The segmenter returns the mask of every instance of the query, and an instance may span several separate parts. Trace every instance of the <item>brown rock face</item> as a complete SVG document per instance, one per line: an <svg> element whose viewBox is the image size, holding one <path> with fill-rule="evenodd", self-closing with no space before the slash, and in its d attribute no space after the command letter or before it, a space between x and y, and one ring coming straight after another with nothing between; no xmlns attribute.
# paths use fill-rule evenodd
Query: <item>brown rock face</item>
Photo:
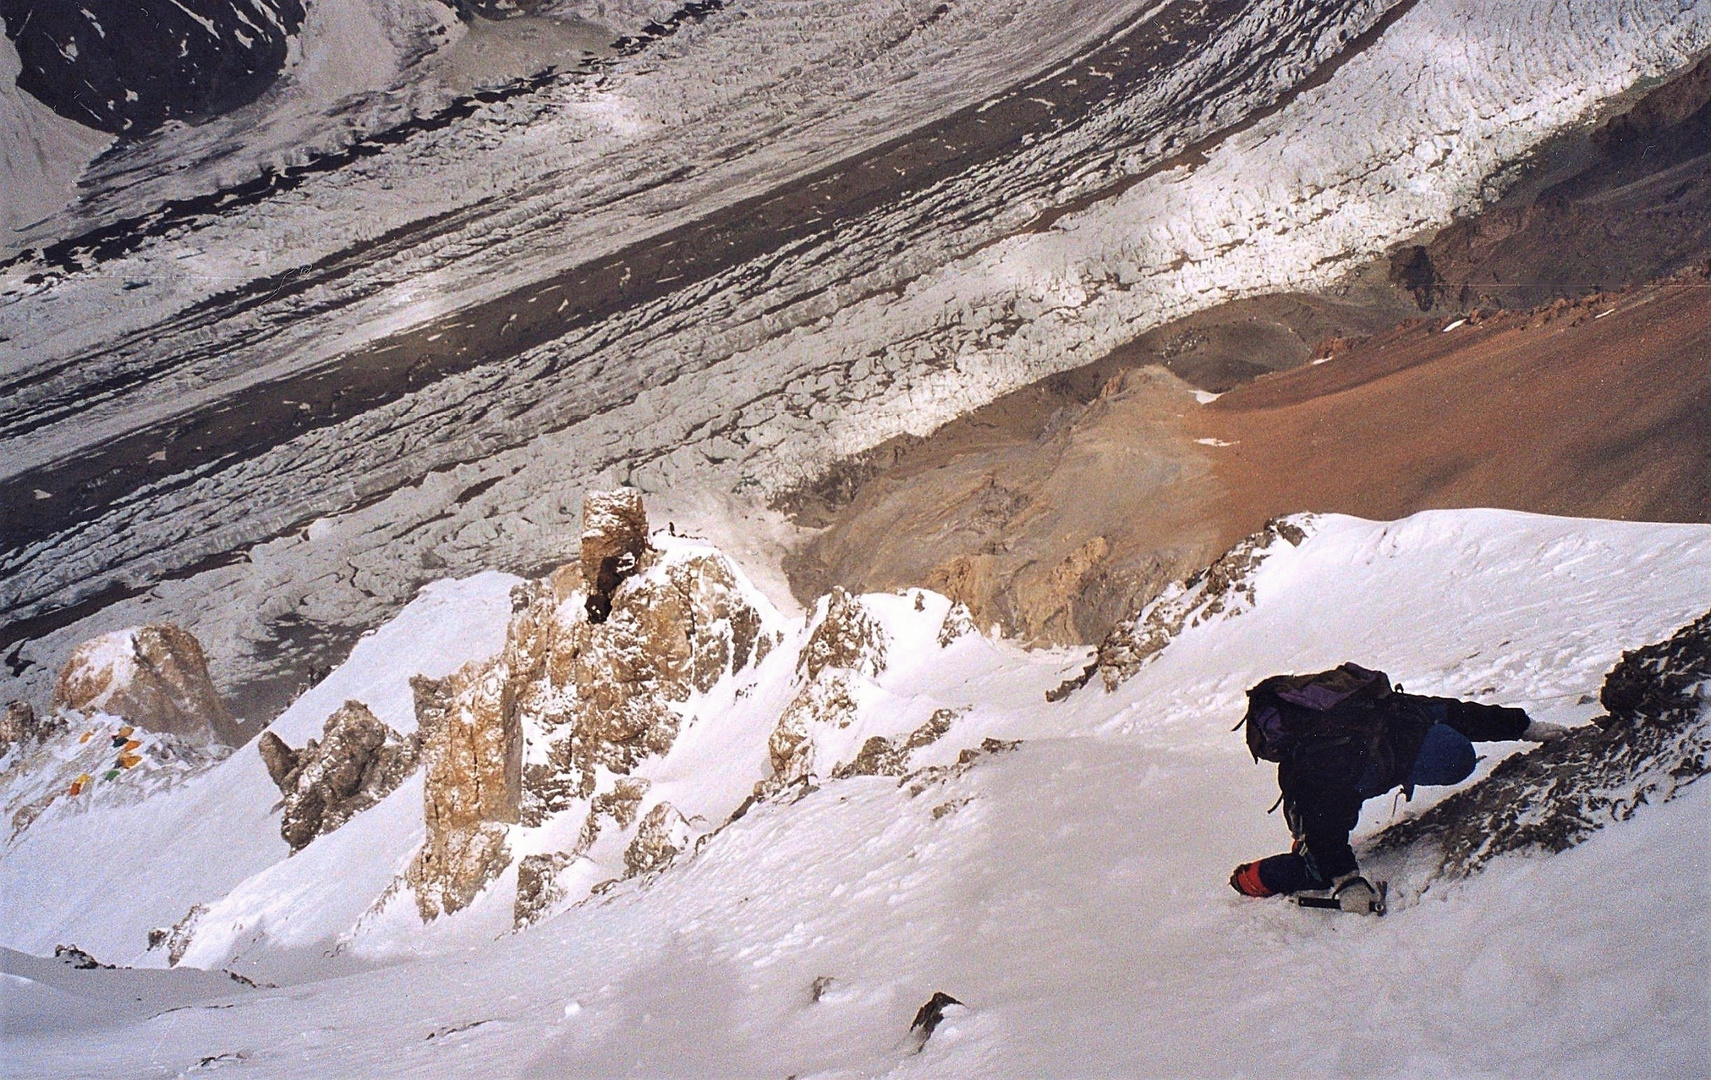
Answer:
<svg viewBox="0 0 1711 1080"><path fill-rule="evenodd" d="M753 798L768 798L793 785L806 783L816 771L815 740L811 737L815 726L848 727L858 713L851 680L860 675L876 677L885 671L890 640L883 627L867 611L859 599L835 587L826 599L826 612L799 653L797 667L803 684L781 716L767 743L772 774L756 783Z"/></svg>
<svg viewBox="0 0 1711 1080"><path fill-rule="evenodd" d="M317 837L335 830L359 812L376 804L393 791L417 764L417 745L382 723L362 702L348 701L326 720L321 740L310 740L302 750L293 750L269 730L258 739L258 751L284 797L281 835L295 853Z"/></svg>
<svg viewBox="0 0 1711 1080"><path fill-rule="evenodd" d="M415 681L426 774L424 788L425 842L407 875L416 895L419 911L424 921L465 908L509 862L505 824L517 821L521 782L522 738L515 709L509 707L505 672L471 664L436 685L426 680Z"/></svg>
<svg viewBox="0 0 1711 1080"><path fill-rule="evenodd" d="M688 846L691 833L687 820L668 802L660 802L654 806L643 820L634 838L625 853L626 876L632 877L657 871L670 864L677 855Z"/></svg>
<svg viewBox="0 0 1711 1080"><path fill-rule="evenodd" d="M651 553L615 594L606 620L599 622L566 616L559 587L542 582L529 606L512 624L519 633L511 685L517 709L527 719L530 754L524 773L523 823L534 825L578 800L593 797L599 768L624 776L645 758L665 753L675 741L681 720L676 706L711 688L724 673L746 669L757 651L761 617L743 598L728 562L714 555L695 555L659 566Z"/></svg>
<svg viewBox="0 0 1711 1080"><path fill-rule="evenodd" d="M45 741L66 728L64 721L55 715L38 717L33 708L28 702L17 700L7 704L4 714L0 716L0 757L15 748L24 750Z"/></svg>
<svg viewBox="0 0 1711 1080"><path fill-rule="evenodd" d="M868 613L860 601L841 588L834 587L828 596L826 614L810 636L798 658L798 670L811 680L818 678L825 669L835 668L857 671L875 677L886 668L889 640L883 628Z"/></svg>
<svg viewBox="0 0 1711 1080"><path fill-rule="evenodd" d="M153 624L100 636L78 646L60 673L53 694L53 705L83 712L106 711L154 731L174 734L196 743L221 742L230 745L237 736L237 724L212 684L202 647L193 635L172 624Z"/></svg>
<svg viewBox="0 0 1711 1080"><path fill-rule="evenodd" d="M515 911L519 924L534 919L558 898L553 875L593 844L605 825L631 826L647 784L629 775L642 761L670 750L683 721L682 706L728 673L745 669L772 640L761 633L761 615L745 600L731 565L713 552L664 556L647 546L646 512L634 491L590 495L585 502L582 562L517 588L506 646L494 660L469 666L444 681L417 681L417 714L425 738L427 841L410 875L424 919L461 908L510 863L503 835L511 822L533 827L587 799L589 809L576 850L528 857Z"/></svg>
<svg viewBox="0 0 1711 1080"><path fill-rule="evenodd" d="M632 572L649 547L647 518L640 491L622 488L608 492L591 492L584 496L580 562L583 579L588 585L587 610L590 622L602 622L610 611L612 593L624 576Z"/></svg>

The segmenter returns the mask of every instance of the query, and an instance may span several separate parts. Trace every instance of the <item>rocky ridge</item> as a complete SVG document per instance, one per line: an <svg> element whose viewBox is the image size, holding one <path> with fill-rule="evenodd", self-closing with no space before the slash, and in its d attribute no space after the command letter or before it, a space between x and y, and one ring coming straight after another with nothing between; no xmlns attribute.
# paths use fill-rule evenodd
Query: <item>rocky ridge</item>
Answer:
<svg viewBox="0 0 1711 1080"><path fill-rule="evenodd" d="M881 682L891 677L899 615L934 653L955 647L975 629L966 608L920 590L885 599L898 613L883 617L868 599L835 589L794 629L719 551L692 539L650 533L638 493L625 490L586 496L580 559L515 589L506 643L498 655L441 679L413 679L424 776L425 842L392 896L408 892L424 922L467 909L515 866L514 924L522 926L569 902L663 870L711 833L761 800L799 795L832 778L912 775L969 707L944 706L873 729ZM701 768L728 778L682 806L660 777L663 762L692 731ZM736 717L729 731L699 733L701 716ZM277 771L292 764L274 750Z"/></svg>
<svg viewBox="0 0 1711 1080"><path fill-rule="evenodd" d="M1531 850L1556 853L1574 846L1609 824L1628 820L1644 806L1670 801L1711 771L1711 611L1665 640L1626 653L1605 679L1599 698L1607 713L1567 737L1505 760L1484 780L1382 833L1370 846L1379 863L1399 863L1428 880L1465 878L1504 853Z"/></svg>
<svg viewBox="0 0 1711 1080"><path fill-rule="evenodd" d="M1118 624L1101 641L1092 660L1084 670L1047 694L1047 701L1060 701L1098 676L1107 692L1115 690L1189 627L1220 618L1236 617L1254 603L1254 574L1278 540L1298 547L1312 532L1314 518L1311 514L1270 520L1263 529L1232 547L1205 568L1167 587L1159 596L1145 604L1134 616Z"/></svg>

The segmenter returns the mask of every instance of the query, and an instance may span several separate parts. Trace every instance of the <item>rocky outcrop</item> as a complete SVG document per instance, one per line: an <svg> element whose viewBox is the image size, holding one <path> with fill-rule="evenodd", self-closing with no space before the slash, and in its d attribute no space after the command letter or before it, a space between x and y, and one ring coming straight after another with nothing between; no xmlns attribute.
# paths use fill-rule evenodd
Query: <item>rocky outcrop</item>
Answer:
<svg viewBox="0 0 1711 1080"><path fill-rule="evenodd" d="M834 768L832 772L832 779L877 775L904 776L910 772L911 755L917 750L934 744L947 733L959 714L955 709L940 708L929 719L908 735L895 738L872 736L865 742L855 758Z"/></svg>
<svg viewBox="0 0 1711 1080"><path fill-rule="evenodd" d="M415 739L406 739L372 714L362 702L348 701L326 719L321 740L310 740L301 750L293 750L271 731L264 732L257 741L258 751L282 796L281 835L295 853L318 836L334 831L358 813L374 805L390 794L417 765L418 749Z"/></svg>
<svg viewBox="0 0 1711 1080"><path fill-rule="evenodd" d="M1308 535L1301 525L1286 519L1273 519L1264 529L1233 547L1204 570L1169 588L1132 619L1119 624L1099 645L1096 662L1079 678L1053 692L1053 700L1099 673L1107 690L1114 690L1186 628L1221 616L1237 614L1253 601L1253 575L1279 539L1297 547Z"/></svg>
<svg viewBox="0 0 1711 1080"><path fill-rule="evenodd" d="M105 634L78 645L61 671L53 691L53 706L90 714L104 712L122 717L149 730L175 735L193 743L217 742L232 746L242 731L212 684L205 656L196 637L174 624L147 625Z"/></svg>
<svg viewBox="0 0 1711 1080"><path fill-rule="evenodd" d="M643 819L634 838L624 853L626 876L632 877L659 871L669 865L691 843L692 833L688 820L670 803L662 801L654 806Z"/></svg>
<svg viewBox="0 0 1711 1080"><path fill-rule="evenodd" d="M518 861L517 893L513 911L513 926L519 929L532 923L566 898L566 891L558 882L558 874L575 858L569 852L551 852L526 856Z"/></svg>
<svg viewBox="0 0 1711 1080"><path fill-rule="evenodd" d="M583 506L580 563L583 580L587 587L586 609L591 622L602 622L611 610L611 594L623 578L633 571L649 548L647 519L640 492L626 487L608 492L590 492L585 497Z"/></svg>
<svg viewBox="0 0 1711 1080"><path fill-rule="evenodd" d="M835 586L827 597L825 612L799 654L797 670L810 680L818 679L829 667L873 676L879 675L886 667L889 640L883 628L867 611L860 600Z"/></svg>
<svg viewBox="0 0 1711 1080"><path fill-rule="evenodd" d="M167 950L168 967L176 967L183 958L192 943L197 926L208 910L207 905L197 904L192 906L180 920L171 927L152 928L147 935L147 946L150 951Z"/></svg>
<svg viewBox="0 0 1711 1080"><path fill-rule="evenodd" d="M1400 860L1421 868L1428 879L1465 877L1503 853L1532 849L1560 853L1609 824L1627 820L1649 804L1667 802L1711 771L1711 615L1710 611L1663 642L1626 653L1606 678L1599 697L1608 714L1560 739L1504 761L1485 779L1413 818L1388 828L1370 847L1376 861Z"/></svg>
<svg viewBox="0 0 1711 1080"><path fill-rule="evenodd" d="M814 728L819 727L848 728L858 713L852 685L857 677L878 677L886 668L890 636L860 601L840 588L834 588L824 601L824 610L798 655L797 669L801 684L767 741L771 774L756 783L752 798L768 798L787 788L807 782L816 771Z"/></svg>
<svg viewBox="0 0 1711 1080"><path fill-rule="evenodd" d="M503 668L471 665L438 682L414 680L424 766L424 819L427 838L407 874L424 921L463 909L509 862L506 825L517 821L521 789L522 738L520 725Z"/></svg>
<svg viewBox="0 0 1711 1080"><path fill-rule="evenodd" d="M1391 281L1411 291L1421 309L1530 308L1559 298L1574 299L1596 290L1624 288L1667 276L1705 260L1711 231L1711 75L1711 56L1653 89L1592 132L1574 131L1539 149L1521 181L1497 205L1453 222L1424 244L1404 248L1391 258Z"/></svg>
<svg viewBox="0 0 1711 1080"><path fill-rule="evenodd" d="M18 700L6 704L4 715L0 715L0 758L4 758L16 749L21 755L66 730L65 719L56 713L40 717L28 702Z"/></svg>
<svg viewBox="0 0 1711 1080"><path fill-rule="evenodd" d="M691 713L692 702L728 675L745 669L774 644L726 558L706 548L662 553L649 544L645 510L636 492L625 490L586 497L581 560L517 588L506 644L499 655L436 683L417 681L417 711L424 738L427 840L410 876L424 919L461 909L512 861L503 837L511 824L539 828L555 816L587 807L573 850L530 854L520 866L516 918L526 923L558 901L554 875L593 846L607 828L631 828L648 785L630 774L643 762L668 752ZM656 822L635 857L652 867L676 835L670 822Z"/></svg>

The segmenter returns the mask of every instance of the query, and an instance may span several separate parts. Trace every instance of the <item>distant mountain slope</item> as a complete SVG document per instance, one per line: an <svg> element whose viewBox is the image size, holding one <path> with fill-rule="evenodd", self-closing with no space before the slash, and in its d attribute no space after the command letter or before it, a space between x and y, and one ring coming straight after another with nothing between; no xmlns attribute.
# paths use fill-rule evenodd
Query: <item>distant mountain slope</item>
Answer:
<svg viewBox="0 0 1711 1080"><path fill-rule="evenodd" d="M229 110L257 98L286 64L289 39L301 29L305 10L300 0L88 0L75 5L35 0L3 0L0 16L23 64L16 85L67 118L108 133L138 138L172 118L191 119Z"/></svg>
<svg viewBox="0 0 1711 1080"><path fill-rule="evenodd" d="M1390 519L1431 507L1486 506L1641 520L1711 521L1711 390L1704 306L1711 260L1711 188L1706 188L1711 60L1704 60L1625 103L1596 127L1571 130L1517 165L1503 199L1377 261L1329 293L1290 292L1235 300L1149 330L1089 365L1031 384L922 437L904 436L846 461L778 502L805 526L824 529L791 558L790 573L799 593L931 582L1028 641L1097 641L1125 610L1275 515L1319 509ZM1600 293L1600 279L1629 291Z"/></svg>

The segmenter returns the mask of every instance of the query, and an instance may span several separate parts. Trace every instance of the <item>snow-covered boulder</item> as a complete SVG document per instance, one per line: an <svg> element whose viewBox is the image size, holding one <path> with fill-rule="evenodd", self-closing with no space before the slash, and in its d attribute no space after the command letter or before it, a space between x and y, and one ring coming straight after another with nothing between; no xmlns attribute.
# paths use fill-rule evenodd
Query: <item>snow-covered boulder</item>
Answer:
<svg viewBox="0 0 1711 1080"><path fill-rule="evenodd" d="M53 690L52 706L90 715L102 713L120 716L151 731L174 735L192 744L232 743L237 736L237 723L213 685L201 645L193 635L176 625L164 623L130 628L101 635L78 645L62 669Z"/></svg>

